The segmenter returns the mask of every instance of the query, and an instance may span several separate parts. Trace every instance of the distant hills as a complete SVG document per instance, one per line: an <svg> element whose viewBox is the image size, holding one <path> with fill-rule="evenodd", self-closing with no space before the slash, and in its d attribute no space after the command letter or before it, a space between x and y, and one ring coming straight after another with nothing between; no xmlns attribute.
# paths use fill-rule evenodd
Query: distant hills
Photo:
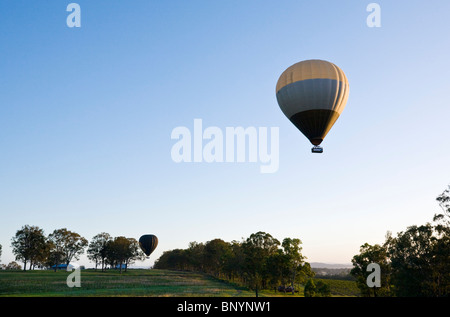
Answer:
<svg viewBox="0 0 450 317"><path fill-rule="evenodd" d="M336 264L316 262L310 263L312 272L315 272L315 277L320 278L328 278L348 280L352 280L355 279L351 276L350 272L354 265L350 264Z"/></svg>
<svg viewBox="0 0 450 317"><path fill-rule="evenodd" d="M345 264L335 264L316 262L311 262L309 263L312 269L313 268L321 268L336 269L349 268L353 268L353 266L351 263Z"/></svg>

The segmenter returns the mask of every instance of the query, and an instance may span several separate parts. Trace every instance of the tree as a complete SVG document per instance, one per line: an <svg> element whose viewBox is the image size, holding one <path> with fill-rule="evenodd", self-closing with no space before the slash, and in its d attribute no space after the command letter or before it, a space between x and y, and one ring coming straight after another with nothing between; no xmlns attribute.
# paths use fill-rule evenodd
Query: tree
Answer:
<svg viewBox="0 0 450 317"><path fill-rule="evenodd" d="M319 280L316 284L316 294L321 297L327 297L331 296L331 289L329 285L325 282L321 280Z"/></svg>
<svg viewBox="0 0 450 317"><path fill-rule="evenodd" d="M13 261L11 262L3 268L6 270L20 270L22 269L20 265L17 262Z"/></svg>
<svg viewBox="0 0 450 317"><path fill-rule="evenodd" d="M434 228L435 230L436 241L434 247L434 256L432 260L433 266L435 267L435 271L433 279L435 280L435 289L440 291L434 292L441 296L448 296L450 293L450 219L450 184L447 189L440 195L436 199L443 211L443 214L435 215L433 220L436 224Z"/></svg>
<svg viewBox="0 0 450 317"><path fill-rule="evenodd" d="M288 260L282 249L279 249L267 259L266 265L266 269L269 273L269 283L271 287L277 289L278 286L282 286L282 287L285 292L286 286L289 282L289 269Z"/></svg>
<svg viewBox="0 0 450 317"><path fill-rule="evenodd" d="M316 295L316 285L313 280L314 279L309 279L306 283L304 289L304 296L307 297L315 297Z"/></svg>
<svg viewBox="0 0 450 317"><path fill-rule="evenodd" d="M444 213L439 214L435 214L433 220L436 224L435 228L437 233L441 236L450 236L450 184L448 188L440 195L436 199L439 203L440 206Z"/></svg>
<svg viewBox="0 0 450 317"><path fill-rule="evenodd" d="M270 256L276 253L280 244L278 240L274 238L269 234L264 232L258 232L251 235L242 245L244 253L244 272L247 278L247 282L249 287L255 290L256 297L258 297L258 290L262 288L266 279L268 278L267 262Z"/></svg>
<svg viewBox="0 0 450 317"><path fill-rule="evenodd" d="M230 257L231 249L230 245L221 239L216 239L209 241L205 244L203 256L204 256L204 265L207 272L216 276L216 277L220 277L221 274L224 270L227 257Z"/></svg>
<svg viewBox="0 0 450 317"><path fill-rule="evenodd" d="M129 265L134 263L137 260L143 261L146 257L144 253L142 251L137 240L133 238L128 238L129 243L127 255L125 259L125 271L126 271Z"/></svg>
<svg viewBox="0 0 450 317"><path fill-rule="evenodd" d="M323 281L319 280L315 283L313 279L309 279L306 283L304 290L304 296L307 297L327 297L331 296L331 289L329 285Z"/></svg>
<svg viewBox="0 0 450 317"><path fill-rule="evenodd" d="M179 253L180 259L180 265L185 269L189 269L195 271L199 271L204 272L204 258L205 246L203 243L191 242L190 241L188 249L184 251L186 252Z"/></svg>
<svg viewBox="0 0 450 317"><path fill-rule="evenodd" d="M304 262L299 269L297 274L296 277L296 282L300 284L306 284L307 281L315 276L315 272L312 270L310 265L308 262Z"/></svg>
<svg viewBox="0 0 450 317"><path fill-rule="evenodd" d="M409 226L405 232L400 232L396 238L390 238L387 243L391 262L392 272L392 279L395 286L395 292L397 296L425 296L429 297L442 296L448 296L450 293L450 268L448 263L450 263L450 240L449 235L445 232L441 232L429 223L419 226Z"/></svg>
<svg viewBox="0 0 450 317"><path fill-rule="evenodd" d="M367 243L361 247L361 253L353 257L354 268L350 271L357 279L357 283L363 295L386 296L390 295L401 296L421 296L434 297L449 296L450 292L450 187L436 198L443 212L439 214L435 214L433 220L434 224L427 223L419 226L415 225L409 226L406 231L398 233L396 237L389 233L383 246L378 245L372 246ZM380 264L381 273L381 289L374 288L371 290L366 286L367 266L371 262Z"/></svg>
<svg viewBox="0 0 450 317"><path fill-rule="evenodd" d="M106 257L111 266L119 266L120 274L124 265L125 267L125 271L131 262L137 259L143 260L146 256L140 251L138 242L132 238L127 238L123 236L120 236L106 242Z"/></svg>
<svg viewBox="0 0 450 317"><path fill-rule="evenodd" d="M244 270L243 270L245 259L243 248L241 243L237 241L232 241L230 244L230 252L227 257L227 260L224 266L224 270L228 277L228 279L234 282L235 279L242 280L244 276Z"/></svg>
<svg viewBox="0 0 450 317"><path fill-rule="evenodd" d="M297 274L301 270L304 257L301 253L302 248L300 247L301 241L298 239L285 238L282 243L283 251L284 255L286 259L287 270L289 273L289 278L291 285L292 291L293 295L295 290L294 285L296 278Z"/></svg>
<svg viewBox="0 0 450 317"><path fill-rule="evenodd" d="M84 248L88 245L88 241L77 233L70 231L65 228L52 231L54 232L49 235L49 241L51 242L51 246L50 251L52 255L54 261L55 267L55 271L57 265L64 262L67 266L73 259L79 260L79 256L84 252Z"/></svg>
<svg viewBox="0 0 450 317"><path fill-rule="evenodd" d="M99 263L101 263L101 267L102 271L104 270L106 255L106 249L107 243L111 240L111 236L107 233L103 232L94 236L89 244L89 246L87 252L88 259L94 262L95 264L95 269L97 269L98 262Z"/></svg>
<svg viewBox="0 0 450 317"><path fill-rule="evenodd" d="M356 279L357 286L360 290L362 295L368 297L386 296L389 295L390 289L390 266L388 260L388 256L386 247L377 244L373 246L366 243L360 247L360 254L354 256L352 259L353 268L350 272ZM375 263L379 265L381 272L381 287L368 287L367 282L367 277L372 273L367 271L368 264Z"/></svg>
<svg viewBox="0 0 450 317"><path fill-rule="evenodd" d="M47 260L47 266L50 267L54 267L54 271L56 272L59 264L64 263L64 254L62 250L56 249L54 246L54 244L51 240L50 243L50 249L49 254Z"/></svg>
<svg viewBox="0 0 450 317"><path fill-rule="evenodd" d="M119 267L121 273L122 271L122 266L125 260L128 247L128 240L124 237L120 236L108 241L106 247L106 255L107 261L111 267Z"/></svg>
<svg viewBox="0 0 450 317"><path fill-rule="evenodd" d="M195 270L195 267L191 266L189 259L188 250L176 249L168 251L164 251L162 255L155 261L154 268L159 269L184 270Z"/></svg>
<svg viewBox="0 0 450 317"><path fill-rule="evenodd" d="M41 244L40 250L35 256L33 260L33 265L37 265L38 267L43 268L48 267L49 260L50 254L51 244L45 236L45 240L46 241Z"/></svg>
<svg viewBox="0 0 450 317"><path fill-rule="evenodd" d="M448 189L444 190L444 192L435 199L439 202L440 207L442 208L443 212L442 214L435 214L433 221L443 220L445 225L449 226L450 224L450 185L449 184ZM445 219L445 218L449 218L449 219Z"/></svg>
<svg viewBox="0 0 450 317"><path fill-rule="evenodd" d="M21 260L24 264L24 271L26 270L26 266L28 261L30 262L30 270L36 262L41 259L40 255L45 251L47 247L47 242L43 230L36 226L25 225L21 229L17 231L11 242L12 250L16 257L16 260Z"/></svg>

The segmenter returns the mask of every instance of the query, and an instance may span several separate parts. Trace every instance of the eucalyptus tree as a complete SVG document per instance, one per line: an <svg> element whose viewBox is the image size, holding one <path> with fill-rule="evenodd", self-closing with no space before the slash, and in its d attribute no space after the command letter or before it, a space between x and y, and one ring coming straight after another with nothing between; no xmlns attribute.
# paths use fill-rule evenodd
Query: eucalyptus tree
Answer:
<svg viewBox="0 0 450 317"><path fill-rule="evenodd" d="M18 260L23 261L24 265L24 272L26 269L27 263L30 262L29 269L30 269L38 262L42 261L42 257L48 249L47 240L42 229L36 226L25 225L21 229L17 231L15 235L12 239L11 245L13 254L15 254L15 259Z"/></svg>
<svg viewBox="0 0 450 317"><path fill-rule="evenodd" d="M388 251L385 245L381 245L377 244L373 245L366 243L360 247L360 253L354 256L352 259L353 268L350 272L356 279L357 286L360 290L362 295L366 297L389 296L391 287L390 275L391 269L388 255ZM379 264L380 270L381 287L369 287L367 284L367 279L372 272L367 267L372 263Z"/></svg>
<svg viewBox="0 0 450 317"><path fill-rule="evenodd" d="M50 251L54 259L55 270L57 265L63 263L67 265L73 260L79 260L80 255L84 253L84 248L88 245L88 241L77 233L70 231L65 228L60 229L56 229L50 234L48 238L51 243Z"/></svg>
<svg viewBox="0 0 450 317"><path fill-rule="evenodd" d="M106 257L106 261L113 267L118 267L121 274L124 266L126 271L129 264L133 263L136 260L141 260L145 259L145 255L143 253L140 249L138 242L133 238L127 238L123 236L119 236L114 238L107 241L105 249Z"/></svg>
<svg viewBox="0 0 450 317"><path fill-rule="evenodd" d="M296 238L292 239L293 238L285 238L282 243L283 253L286 259L285 265L287 266L286 269L289 273L289 278L291 285L293 295L295 290L294 285L297 275L302 269L302 265L304 261L305 257L301 253L302 248L301 246L301 240Z"/></svg>
<svg viewBox="0 0 450 317"><path fill-rule="evenodd" d="M109 233L102 232L94 236L91 240L88 247L87 254L88 259L95 263L95 270L100 262L102 271L104 270L105 266L105 262L107 254L106 253L106 249L107 243L112 239Z"/></svg>
<svg viewBox="0 0 450 317"><path fill-rule="evenodd" d="M270 270L268 270L268 259L272 256L277 253L280 242L269 234L261 231L250 235L242 244L244 256L244 268L243 268L248 286L255 290L256 297L258 297L258 290L264 287L265 283L270 278Z"/></svg>

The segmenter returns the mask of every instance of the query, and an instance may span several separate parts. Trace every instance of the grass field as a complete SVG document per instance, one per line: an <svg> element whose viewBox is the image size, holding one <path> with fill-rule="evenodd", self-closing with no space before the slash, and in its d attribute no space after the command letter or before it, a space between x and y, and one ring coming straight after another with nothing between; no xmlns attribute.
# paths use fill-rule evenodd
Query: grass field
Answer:
<svg viewBox="0 0 450 317"><path fill-rule="evenodd" d="M313 279L316 281L320 280L329 285L330 287L332 296L346 297L351 296L349 297L356 296L360 296L360 291L354 281L347 280L329 279L324 279L317 278Z"/></svg>
<svg viewBox="0 0 450 317"><path fill-rule="evenodd" d="M70 273L65 271L8 271L0 271L0 297L12 296L29 297L51 297L55 296L70 297L108 297L112 296L137 297L143 296L158 297L254 297L255 293L245 288L219 280L204 274L197 273L163 270L144 270L136 269L121 273L113 270L105 272L90 270L81 270L81 287L70 288L66 285L66 280ZM345 290L352 285L347 286L340 281L335 282L327 280L331 287L333 296L356 296L349 290ZM293 297L292 294L284 294L272 291L260 291L259 297L271 297L280 296ZM301 290L295 296L303 296L303 291Z"/></svg>

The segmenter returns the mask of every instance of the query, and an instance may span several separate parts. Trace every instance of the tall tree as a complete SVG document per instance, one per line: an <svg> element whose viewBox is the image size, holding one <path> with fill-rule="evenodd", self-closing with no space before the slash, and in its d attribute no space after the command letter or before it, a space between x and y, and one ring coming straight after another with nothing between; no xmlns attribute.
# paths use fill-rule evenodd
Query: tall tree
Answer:
<svg viewBox="0 0 450 317"><path fill-rule="evenodd" d="M45 250L47 241L46 240L43 230L36 226L25 225L21 229L17 231L11 242L12 250L16 257L16 260L20 260L24 262L24 272L26 269L27 262L30 262L30 269L32 268L33 264L40 260L39 256Z"/></svg>
<svg viewBox="0 0 450 317"><path fill-rule="evenodd" d="M258 297L258 290L263 287L265 281L269 276L267 268L267 264L269 257L276 253L279 245L280 245L279 241L269 234L261 231L250 235L242 245L245 257L244 267L244 271L247 278L248 285L255 290L256 297Z"/></svg>
<svg viewBox="0 0 450 317"><path fill-rule="evenodd" d="M444 212L441 214L435 215L433 221L435 221L435 235L437 239L434 248L435 255L432 260L435 268L435 272L439 272L439 276L435 276L435 289L440 291L435 292L440 296L445 293L447 297L450 293L450 217L450 184L447 189L440 195L436 199Z"/></svg>
<svg viewBox="0 0 450 317"><path fill-rule="evenodd" d="M127 256L126 254L125 263L125 270L127 270L128 266L131 264L135 263L136 259L141 261L145 260L146 256L141 249L137 240L133 238L127 238L129 242Z"/></svg>
<svg viewBox="0 0 450 317"><path fill-rule="evenodd" d="M209 273L219 277L223 272L225 268L225 264L227 259L230 255L231 251L231 248L229 244L221 239L216 239L209 241L205 244L204 253L204 263L206 271Z"/></svg>
<svg viewBox="0 0 450 317"><path fill-rule="evenodd" d="M447 216L450 216L450 186L449 184L448 189L444 190L445 191L436 198L436 199L439 203L439 204L443 211Z"/></svg>
<svg viewBox="0 0 450 317"><path fill-rule="evenodd" d="M190 241L188 249L184 252L180 252L179 255L181 256L180 263L184 269L189 269L195 271L199 271L204 272L204 254L205 246L203 243L191 242Z"/></svg>
<svg viewBox="0 0 450 317"><path fill-rule="evenodd" d="M84 253L84 248L88 245L88 241L77 233L70 231L65 228L52 231L54 232L49 235L49 241L51 241L52 245L51 251L54 256L56 260L55 265L62 263L61 262L67 265L74 259L79 260L80 255Z"/></svg>
<svg viewBox="0 0 450 317"><path fill-rule="evenodd" d="M304 257L301 253L302 248L300 245L302 240L295 238L293 239L289 238L285 238L282 243L283 251L286 258L286 263L289 274L289 279L291 283L292 293L294 295L294 285L297 275L302 268L302 264L304 261Z"/></svg>
<svg viewBox="0 0 450 317"><path fill-rule="evenodd" d="M436 200L438 201L443 213L434 215L433 221L437 223L436 229L441 233L445 234L446 235L450 235L450 184L448 188L449 189L444 190L444 192L437 197Z"/></svg>
<svg viewBox="0 0 450 317"><path fill-rule="evenodd" d="M266 262L266 269L269 273L269 281L270 286L276 289L279 285L283 286L284 291L286 288L286 286L289 282L290 275L289 268L288 260L282 249L278 249L276 252L269 256Z"/></svg>
<svg viewBox="0 0 450 317"><path fill-rule="evenodd" d="M388 296L390 291L390 269L388 256L386 247L377 244L372 246L366 243L360 247L360 254L354 256L352 259L353 268L350 273L356 278L357 285L363 295L367 297ZM371 272L366 270L370 263L375 263L380 266L381 274L381 287L369 287L367 284L367 279Z"/></svg>
<svg viewBox="0 0 450 317"><path fill-rule="evenodd" d="M120 236L110 240L106 244L106 253L108 261L112 266L119 266L120 273L122 273L122 269L124 266L126 271L128 264L137 259L144 260L145 256L140 250L138 242L132 238L127 238L123 236Z"/></svg>
<svg viewBox="0 0 450 317"><path fill-rule="evenodd" d="M312 278L315 276L315 272L311 269L310 263L306 262L304 262L301 266L296 277L296 282L300 284L304 284L308 281L307 280Z"/></svg>
<svg viewBox="0 0 450 317"><path fill-rule="evenodd" d="M242 280L244 273L243 269L245 260L244 252L241 243L237 241L232 241L230 244L230 252L227 257L227 260L224 266L224 270L227 275L229 280L233 281L236 279Z"/></svg>
<svg viewBox="0 0 450 317"><path fill-rule="evenodd" d="M105 265L106 253L106 249L107 243L111 240L111 236L107 233L103 232L94 236L90 242L88 248L87 253L88 259L94 262L95 264L95 269L97 269L98 262L99 263L101 263L101 268L103 272Z"/></svg>
<svg viewBox="0 0 450 317"><path fill-rule="evenodd" d="M440 296L448 296L450 293L450 270L449 266L450 260L450 245L449 236L445 233L440 236L438 230L429 223L419 226L409 226L405 232L400 232L397 237L389 239L388 244L392 270L392 277L396 295L401 296L425 296L429 297Z"/></svg>

